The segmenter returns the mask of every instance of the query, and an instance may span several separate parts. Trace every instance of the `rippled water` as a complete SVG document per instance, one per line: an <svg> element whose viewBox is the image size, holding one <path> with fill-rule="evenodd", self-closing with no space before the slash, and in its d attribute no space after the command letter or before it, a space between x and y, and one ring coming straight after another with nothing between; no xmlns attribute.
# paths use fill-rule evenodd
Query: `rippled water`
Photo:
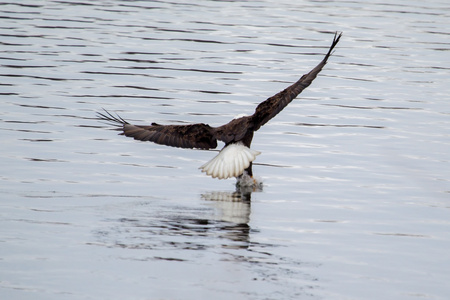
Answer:
<svg viewBox="0 0 450 300"><path fill-rule="evenodd" d="M1 154L0 298L8 299L446 299L450 293L449 149L450 144L449 49L449 5L444 1L337 1L13 1L0 3L0 109ZM104 107L135 123L178 123L205 122L217 127L240 113L251 114L258 103L287 86L320 62L337 30L345 33L324 71L299 99L255 134L252 147L261 151L253 170L265 183L262 191L243 193L235 191L234 180L219 181L205 176L197 168L216 153L178 149L128 140L95 119L95 112Z"/></svg>

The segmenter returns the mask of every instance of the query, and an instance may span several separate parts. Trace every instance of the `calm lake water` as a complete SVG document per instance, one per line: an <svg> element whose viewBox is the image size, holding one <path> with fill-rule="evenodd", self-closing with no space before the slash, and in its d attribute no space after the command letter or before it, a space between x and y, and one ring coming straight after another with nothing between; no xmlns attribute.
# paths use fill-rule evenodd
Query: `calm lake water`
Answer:
<svg viewBox="0 0 450 300"><path fill-rule="evenodd" d="M448 299L450 292L450 94L449 81L450 5L445 1L35 1L28 0L0 2L0 132L1 136L0 177L0 299L256 299ZM283 112L257 132L251 146L262 153L255 162L254 174L264 182L263 190L244 194L235 191L234 180L213 180L197 169L217 153L173 148L127 139L95 119L95 113L103 108L113 111L134 123L208 123L217 127L241 113L251 114L258 103L289 85L317 64L329 48L335 31L345 32L324 70L312 85Z"/></svg>

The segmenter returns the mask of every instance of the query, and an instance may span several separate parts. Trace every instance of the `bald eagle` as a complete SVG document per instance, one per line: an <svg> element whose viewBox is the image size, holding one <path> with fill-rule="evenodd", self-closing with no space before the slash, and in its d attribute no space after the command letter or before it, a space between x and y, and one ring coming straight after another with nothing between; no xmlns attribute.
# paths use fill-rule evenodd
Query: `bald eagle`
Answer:
<svg viewBox="0 0 450 300"><path fill-rule="evenodd" d="M201 123L185 125L162 125L155 123L148 125L132 125L118 115L114 115L105 110L97 113L99 119L113 124L124 135L142 141L149 141L163 145L184 148L193 148L206 150L216 148L218 139L226 144L218 155L200 167L202 171L214 178L225 179L232 177L240 179L244 174L252 178L252 163L260 152L250 149L251 144L254 133L282 110L306 88L310 85L325 65L334 48L340 40L342 33L336 33L329 49L322 61L313 69L287 88L262 102L257 106L253 115L235 118L228 123L218 127L213 127L207 124Z"/></svg>

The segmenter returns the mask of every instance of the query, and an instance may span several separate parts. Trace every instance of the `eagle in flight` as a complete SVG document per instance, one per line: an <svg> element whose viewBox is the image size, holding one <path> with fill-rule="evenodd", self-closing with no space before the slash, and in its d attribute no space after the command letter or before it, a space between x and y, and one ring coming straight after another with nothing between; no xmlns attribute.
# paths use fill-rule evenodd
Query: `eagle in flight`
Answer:
<svg viewBox="0 0 450 300"><path fill-rule="evenodd" d="M251 144L254 133L282 110L306 88L310 85L324 67L334 48L340 40L342 33L335 33L332 44L322 61L313 69L287 88L262 102L257 106L253 115L235 118L228 123L218 127L213 127L207 124L201 123L185 125L162 125L155 123L148 125L132 125L118 115L114 115L107 111L97 113L99 119L113 124L124 135L142 141L150 141L158 144L175 147L206 150L216 148L218 139L226 144L218 155L200 167L202 171L214 178L225 179L233 177L241 178L244 174L253 179L252 164L259 152L249 148Z"/></svg>

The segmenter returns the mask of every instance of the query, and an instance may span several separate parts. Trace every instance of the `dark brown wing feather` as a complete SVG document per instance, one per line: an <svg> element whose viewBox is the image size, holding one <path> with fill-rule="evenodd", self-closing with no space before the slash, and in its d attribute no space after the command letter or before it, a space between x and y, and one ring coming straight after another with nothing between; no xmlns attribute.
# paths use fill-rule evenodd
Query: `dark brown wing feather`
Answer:
<svg viewBox="0 0 450 300"><path fill-rule="evenodd" d="M185 148L211 149L217 147L217 141L214 135L214 129L208 125L202 123L186 125L161 125L154 123L150 125L134 125L130 124L119 116L115 116L104 109L104 113L97 113L98 118L111 124L118 126L118 130L121 130L123 135L142 141L150 141L158 144L176 147Z"/></svg>
<svg viewBox="0 0 450 300"><path fill-rule="evenodd" d="M269 98L258 105L252 117L255 132L257 130L275 116L282 110L306 88L311 84L325 65L334 48L339 41L342 33L338 34L336 33L334 37L333 42L328 52L322 61L313 69L308 73L304 75L296 82L284 90Z"/></svg>

